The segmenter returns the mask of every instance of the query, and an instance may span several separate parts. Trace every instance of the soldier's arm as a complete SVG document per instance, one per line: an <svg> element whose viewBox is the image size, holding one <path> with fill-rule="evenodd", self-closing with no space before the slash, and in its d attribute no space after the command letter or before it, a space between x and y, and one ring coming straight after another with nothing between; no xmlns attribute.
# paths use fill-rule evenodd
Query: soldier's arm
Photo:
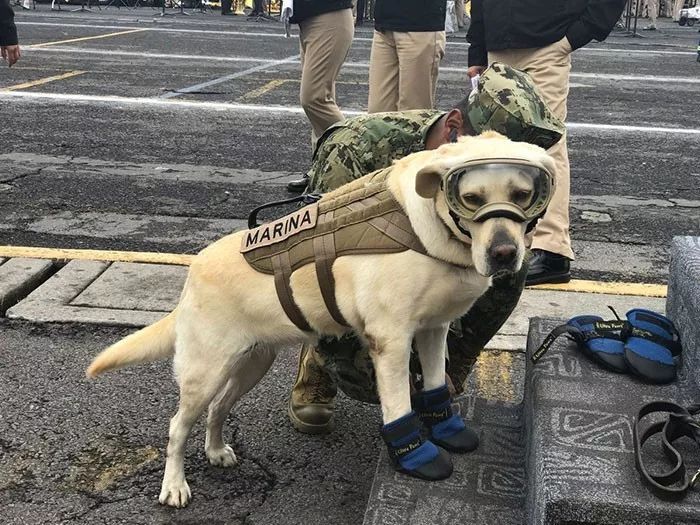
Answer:
<svg viewBox="0 0 700 525"><path fill-rule="evenodd" d="M626 4L626 0L589 0L586 8L578 20L571 25L567 31L566 36L573 49L577 49L585 45L594 39L600 41L605 40L614 27L620 16Z"/></svg>
<svg viewBox="0 0 700 525"><path fill-rule="evenodd" d="M468 51L468 66L485 66L488 64L486 47L485 42L485 32L483 16L483 0L472 0L470 13L471 19L471 23L467 35L467 41L471 44Z"/></svg>
<svg viewBox="0 0 700 525"><path fill-rule="evenodd" d="M322 193L331 191L368 173L365 166L358 158L352 147L340 142L323 143L315 158L309 173L309 192L315 192Z"/></svg>

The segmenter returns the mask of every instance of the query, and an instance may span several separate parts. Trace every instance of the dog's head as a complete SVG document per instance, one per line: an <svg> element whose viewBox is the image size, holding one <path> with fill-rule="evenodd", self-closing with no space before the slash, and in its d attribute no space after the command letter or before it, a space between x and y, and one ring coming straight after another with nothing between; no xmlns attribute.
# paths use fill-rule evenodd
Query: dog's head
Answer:
<svg viewBox="0 0 700 525"><path fill-rule="evenodd" d="M455 144L441 146L428 164L418 171L416 178L416 192L422 197L434 200L437 214L457 238L466 243L471 243L473 262L480 275L491 276L503 271L516 272L521 267L525 251L525 235L544 212L554 190L554 162L543 149L529 144L513 142L492 131L477 137L468 137Z"/></svg>

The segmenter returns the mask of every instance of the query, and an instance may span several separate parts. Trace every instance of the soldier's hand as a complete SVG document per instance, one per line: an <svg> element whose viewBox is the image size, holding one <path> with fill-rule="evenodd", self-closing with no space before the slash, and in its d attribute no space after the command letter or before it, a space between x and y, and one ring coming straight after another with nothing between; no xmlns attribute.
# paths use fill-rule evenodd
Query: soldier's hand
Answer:
<svg viewBox="0 0 700 525"><path fill-rule="evenodd" d="M486 68L485 66L470 66L467 70L467 74L469 78L472 78L478 75L481 75Z"/></svg>
<svg viewBox="0 0 700 525"><path fill-rule="evenodd" d="M10 67L18 61L20 57L20 47L17 45L10 45L8 46L1 46L0 49L2 58L8 62L8 66Z"/></svg>

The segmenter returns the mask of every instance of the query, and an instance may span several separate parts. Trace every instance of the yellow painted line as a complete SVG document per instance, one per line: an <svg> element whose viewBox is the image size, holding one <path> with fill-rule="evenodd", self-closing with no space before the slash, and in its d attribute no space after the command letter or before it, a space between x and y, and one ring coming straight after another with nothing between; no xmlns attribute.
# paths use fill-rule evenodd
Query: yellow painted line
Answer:
<svg viewBox="0 0 700 525"><path fill-rule="evenodd" d="M82 37L58 41L46 42L44 43L34 44L26 46L28 49L35 48L45 47L49 46L83 41L106 38L122 35L135 33L139 32L148 31L148 28L142 28L138 29L135 29L124 31L110 33L86 37Z"/></svg>
<svg viewBox="0 0 700 525"><path fill-rule="evenodd" d="M586 280L573 280L568 283L562 284L546 284L527 287L528 289L537 290L546 290L572 292L621 295L626 296L659 297L663 298L667 296L667 285L641 283L621 282L606 282Z"/></svg>
<svg viewBox="0 0 700 525"><path fill-rule="evenodd" d="M514 353L505 351L484 351L479 356L474 370L476 387L479 396L488 400L495 401L514 403L518 401L516 391L514 378L511 372L514 362Z"/></svg>
<svg viewBox="0 0 700 525"><path fill-rule="evenodd" d="M7 91L20 90L29 88L44 84L77 76L86 73L85 71L71 71L66 73L43 78L23 83L10 86L4 88L0 88L0 91Z"/></svg>
<svg viewBox="0 0 700 525"><path fill-rule="evenodd" d="M243 95L239 100L249 100L257 98L282 85L287 82L292 81L288 79L276 79L272 80L260 87L252 90Z"/></svg>
<svg viewBox="0 0 700 525"><path fill-rule="evenodd" d="M46 259L67 260L77 259L82 260L116 261L125 262L179 265L186 266L190 264L195 255L151 252L136 252L105 250L71 249L15 246L0 246L0 257L7 258L17 257Z"/></svg>
<svg viewBox="0 0 700 525"><path fill-rule="evenodd" d="M0 257L5 258L19 257L64 260L78 259L83 260L117 261L126 262L180 265L186 266L190 264L195 255L189 254L162 253L156 252L139 252L104 250L72 249L12 246L0 246ZM527 287L532 290L547 290L586 293L608 294L628 296L659 297L667 297L667 289L666 285L625 282L607 282L583 280L573 280L565 284L550 284Z"/></svg>

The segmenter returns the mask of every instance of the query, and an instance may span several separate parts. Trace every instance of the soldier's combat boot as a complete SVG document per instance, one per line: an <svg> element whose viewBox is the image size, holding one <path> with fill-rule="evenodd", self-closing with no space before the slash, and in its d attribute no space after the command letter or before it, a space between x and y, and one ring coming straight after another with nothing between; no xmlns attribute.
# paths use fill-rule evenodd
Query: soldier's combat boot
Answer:
<svg viewBox="0 0 700 525"><path fill-rule="evenodd" d="M421 392L413 396L412 401L413 407L423 424L430 430L431 440L436 444L451 452L461 453L470 452L476 449L479 444L478 434L466 426L460 415L453 413L448 387L446 385L435 389Z"/></svg>
<svg viewBox="0 0 700 525"><path fill-rule="evenodd" d="M335 397L337 389L331 377L324 368L322 359L317 353L316 348L310 345L304 344L301 349L297 376L288 405L288 413L293 426L300 432L310 434L323 434L331 432L334 427L334 421L333 414Z"/></svg>
<svg viewBox="0 0 700 525"><path fill-rule="evenodd" d="M414 477L426 480L442 480L452 475L453 467L449 454L430 441L422 439L421 434L422 424L414 411L381 427L381 435L387 446L389 457L395 469Z"/></svg>

